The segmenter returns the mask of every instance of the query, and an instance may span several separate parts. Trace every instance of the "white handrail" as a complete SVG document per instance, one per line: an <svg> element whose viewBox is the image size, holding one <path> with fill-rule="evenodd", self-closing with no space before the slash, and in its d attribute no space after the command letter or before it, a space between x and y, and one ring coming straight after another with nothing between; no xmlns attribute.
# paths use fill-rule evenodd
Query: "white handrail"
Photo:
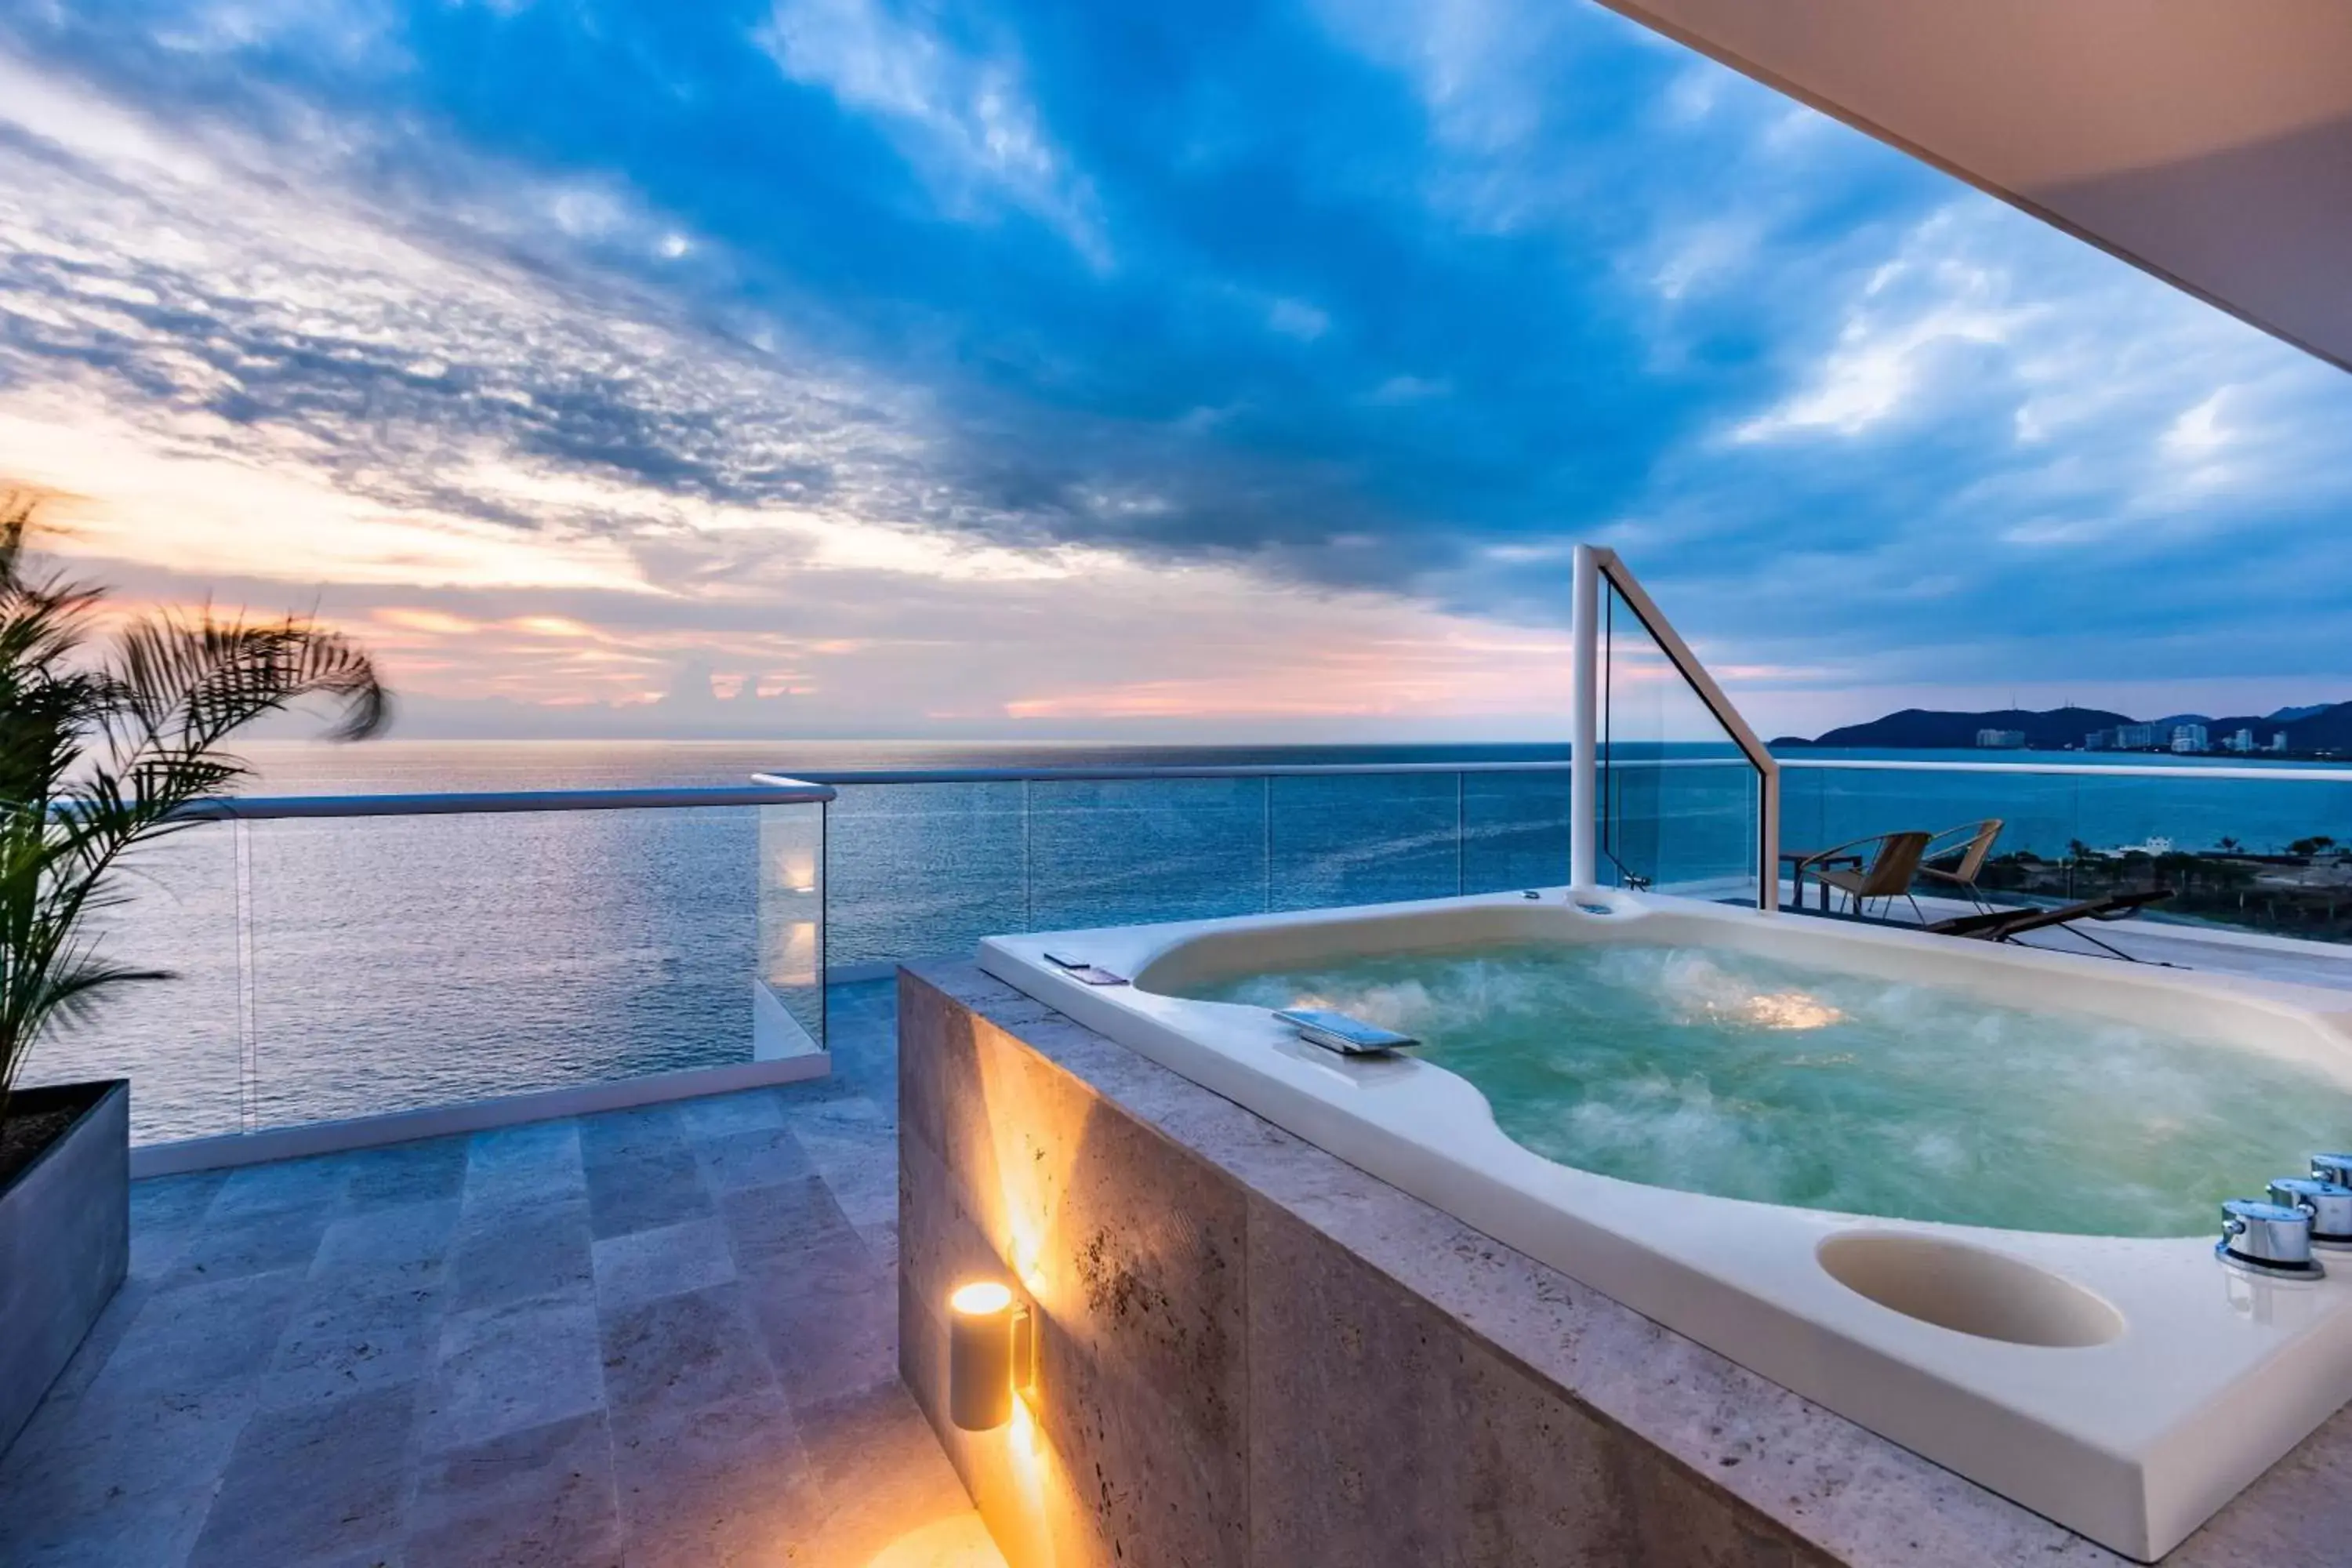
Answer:
<svg viewBox="0 0 2352 1568"><path fill-rule="evenodd" d="M1675 669L1759 775L1757 906L1767 912L1777 910L1779 878L1780 763L1613 551L1580 543L1573 552L1575 771L1571 800L1571 884L1579 889L1591 887L1597 879L1596 840L1598 812L1596 724L1600 704L1598 658L1600 609L1599 581L1606 578Z"/></svg>
<svg viewBox="0 0 2352 1568"><path fill-rule="evenodd" d="M453 792L309 796L226 796L194 801L173 814L177 817L207 820L469 815L823 804L836 797L832 787L803 780L764 776L750 786L659 786L563 790Z"/></svg>
<svg viewBox="0 0 2352 1568"><path fill-rule="evenodd" d="M2297 780L2313 782L2352 783L2352 769L2296 767L2293 765L2197 767L2174 764L2015 763L1832 758L1808 759L1781 759L1782 767L1803 769L1937 772L2089 776L2161 777L2179 779Z"/></svg>

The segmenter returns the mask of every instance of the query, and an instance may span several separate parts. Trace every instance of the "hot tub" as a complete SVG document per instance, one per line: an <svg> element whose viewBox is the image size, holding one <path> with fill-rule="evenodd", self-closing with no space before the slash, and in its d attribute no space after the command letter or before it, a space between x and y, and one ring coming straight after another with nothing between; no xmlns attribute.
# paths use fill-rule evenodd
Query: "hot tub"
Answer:
<svg viewBox="0 0 2352 1568"><path fill-rule="evenodd" d="M1034 997L1761 1374L2130 1557L2159 1557L2352 1396L2352 1253L2321 1253L2336 1273L2317 1280L2252 1278L2216 1260L2217 1197L2255 1194L2325 1145L2352 1145L2352 996L1643 894L1550 891L987 940L982 967ZM1344 1058L1302 1041L1268 1006L1293 1002L1389 1011L1433 1041L1429 1057ZM1508 1026L1448 1034L1452 1019L1504 1005ZM1088 985L1055 961L1075 958L1133 982ZM2072 1148L2113 1131L2129 1155Z"/></svg>

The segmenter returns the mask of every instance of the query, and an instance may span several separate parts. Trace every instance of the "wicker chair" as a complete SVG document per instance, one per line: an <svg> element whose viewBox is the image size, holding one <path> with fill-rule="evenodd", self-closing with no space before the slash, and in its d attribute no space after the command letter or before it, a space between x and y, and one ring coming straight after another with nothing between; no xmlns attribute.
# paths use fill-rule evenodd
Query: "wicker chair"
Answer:
<svg viewBox="0 0 2352 1568"><path fill-rule="evenodd" d="M1988 819L1952 827L1932 836L1923 854L1916 876L1933 884L1955 889L1980 911L1990 907L1978 888L1978 879L2005 823L2000 819Z"/></svg>
<svg viewBox="0 0 2352 1568"><path fill-rule="evenodd" d="M1868 900L1905 897L1922 923L1926 919L1909 890L1932 835L1922 831L1901 831L1871 836L1802 856L1796 860L1795 879L1800 889L1808 871L1825 887L1846 893L1850 912L1866 914ZM1864 845L1876 847L1867 858L1859 853Z"/></svg>

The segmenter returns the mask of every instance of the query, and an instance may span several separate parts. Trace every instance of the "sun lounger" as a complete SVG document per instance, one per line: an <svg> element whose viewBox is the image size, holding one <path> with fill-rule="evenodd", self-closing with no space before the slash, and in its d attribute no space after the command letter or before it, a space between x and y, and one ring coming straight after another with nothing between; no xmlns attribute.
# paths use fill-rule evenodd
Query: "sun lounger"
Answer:
<svg viewBox="0 0 2352 1568"><path fill-rule="evenodd" d="M1929 923L1922 929L1937 934L2001 942L2013 942L2024 934L2059 927L2122 960L2140 962L2088 932L2074 929L2074 921L2109 922L2131 917L2144 908L2172 897L2171 890L2160 889L2112 895L2058 906L2004 909Z"/></svg>

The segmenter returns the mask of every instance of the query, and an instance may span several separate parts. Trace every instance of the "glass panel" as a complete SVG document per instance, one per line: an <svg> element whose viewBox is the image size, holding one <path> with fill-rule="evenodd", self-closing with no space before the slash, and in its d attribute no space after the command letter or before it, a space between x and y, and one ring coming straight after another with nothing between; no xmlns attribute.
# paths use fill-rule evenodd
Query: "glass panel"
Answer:
<svg viewBox="0 0 2352 1568"><path fill-rule="evenodd" d="M1843 775L1828 768L1793 764L1784 756L1780 775L1780 846L1784 852L1808 851L1837 843L1828 835L1825 799L1829 791Z"/></svg>
<svg viewBox="0 0 2352 1568"><path fill-rule="evenodd" d="M2049 890L2063 894L2069 849L2079 827L2076 775L1978 772L1940 768L1845 766L1817 768L1801 766L1784 769L1782 848L1786 854L1811 853L1883 833L1917 829L1936 835L1937 849L1962 839L1966 829L1987 818L2002 823L1978 887L1988 902L2015 902L2022 894ZM1806 894L1807 907L1819 907L1824 892L1815 884ZM1921 891L1949 895L1952 889L1922 881Z"/></svg>
<svg viewBox="0 0 2352 1568"><path fill-rule="evenodd" d="M749 806L272 821L251 823L257 1125L273 1126L378 1113L751 1059L758 941L760 809Z"/></svg>
<svg viewBox="0 0 2352 1568"><path fill-rule="evenodd" d="M2183 767L2177 777L2080 775L2081 822L2066 879L2071 895L2079 899L2148 887L2168 887L2175 896L2147 913L2150 920L2221 923L2313 940L2352 941L2352 867L2345 858L2352 844L2352 784L2295 778L2284 769L2276 779L2201 778L2201 770Z"/></svg>
<svg viewBox="0 0 2352 1568"><path fill-rule="evenodd" d="M1040 931L1221 917L1257 911L1265 906L1267 787L1260 778L1036 782L1030 784L1031 903L1027 929Z"/></svg>
<svg viewBox="0 0 2352 1568"><path fill-rule="evenodd" d="M825 807L814 805L759 806L759 987L753 998L753 1057L765 1061L826 1049L825 970Z"/></svg>
<svg viewBox="0 0 2352 1568"><path fill-rule="evenodd" d="M1570 773L1565 767L1554 771L1518 773L1465 773L1460 775L1463 794L1462 891L1471 893L1565 886L1570 879Z"/></svg>
<svg viewBox="0 0 2352 1568"><path fill-rule="evenodd" d="M1342 906L1454 895L1462 889L1462 775L1450 773L1286 775L1267 779L1272 909L1286 910Z"/></svg>
<svg viewBox="0 0 2352 1568"><path fill-rule="evenodd" d="M1018 783L845 785L829 811L826 878L830 890L829 970L836 976L862 966L967 952L985 935L1032 929L1028 916L1024 786Z"/></svg>
<svg viewBox="0 0 2352 1568"><path fill-rule="evenodd" d="M1612 585L1604 584L1603 686L1600 763L1601 880L1703 898L1754 903L1758 890L1759 774Z"/></svg>
<svg viewBox="0 0 2352 1568"><path fill-rule="evenodd" d="M237 960L236 826L213 822L142 847L127 857L118 887L126 901L90 917L101 956L112 962L172 972L168 981L123 984L100 994L86 1023L62 1024L35 1045L18 1086L122 1077L131 1079L131 1115L132 1141L142 1143L238 1132L245 1125Z"/></svg>
<svg viewBox="0 0 2352 1568"><path fill-rule="evenodd" d="M2342 861L2340 846L2352 845L2352 784L2294 777L2288 768L2261 779L2222 777L2188 765L2163 775L1978 772L1965 767L1891 769L1834 764L1784 772L1783 844L1795 851L1906 826L1935 831L1991 816L2003 824L1979 887L1988 903L2056 902L2163 887L2175 896L2139 917L2149 921L2222 924L2319 940L2352 941L2352 864Z"/></svg>

